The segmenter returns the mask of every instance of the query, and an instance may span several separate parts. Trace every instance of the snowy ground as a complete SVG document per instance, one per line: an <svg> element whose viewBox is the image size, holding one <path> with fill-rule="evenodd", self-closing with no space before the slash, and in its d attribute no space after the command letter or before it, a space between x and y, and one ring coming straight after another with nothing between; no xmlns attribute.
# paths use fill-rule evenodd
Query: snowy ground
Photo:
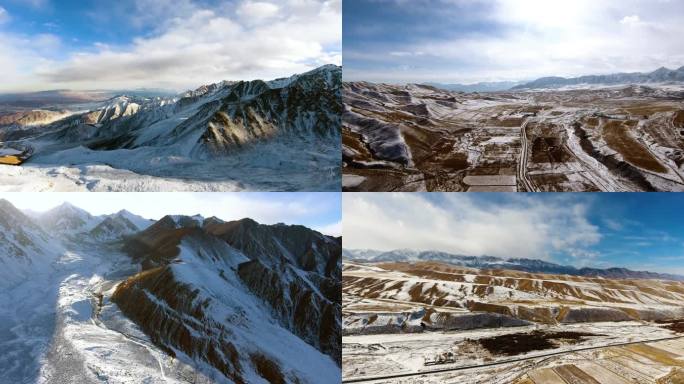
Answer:
<svg viewBox="0 0 684 384"><path fill-rule="evenodd" d="M471 370L434 375L417 376L401 379L374 380L368 382L379 383L473 383L495 382L508 383L514 378L523 374L551 353L630 342L672 337L677 335L666 329L640 322L604 322L568 325L548 326L532 326L498 329L451 332L430 332L415 334L410 334L347 336L343 337L343 380L407 373L413 373L508 361L513 359L526 358L531 360ZM464 341L505 334L531 331L536 329L547 331L577 331L604 335L590 338L578 343L561 345L559 348L535 351L513 357L490 355L485 351L474 349ZM424 366L425 359L452 350L457 356L455 363L432 366Z"/></svg>
<svg viewBox="0 0 684 384"><path fill-rule="evenodd" d="M142 332L120 314L114 305L109 304L108 295L118 279L135 272L128 258L109 246L91 244L84 246L71 245L43 274L33 276L17 287L0 293L0 365L0 382L27 384L58 383L211 383L181 363L172 359L153 346ZM103 295L103 307L100 306L99 295Z"/></svg>
<svg viewBox="0 0 684 384"><path fill-rule="evenodd" d="M132 150L96 151L81 147L65 149L38 146L36 155L21 166L0 165L0 191L230 191L253 190L296 191L338 191L341 185L339 147L331 146L329 142L297 143L286 141L257 144L248 149L230 156L206 160L193 159L172 148L152 148L148 147Z"/></svg>

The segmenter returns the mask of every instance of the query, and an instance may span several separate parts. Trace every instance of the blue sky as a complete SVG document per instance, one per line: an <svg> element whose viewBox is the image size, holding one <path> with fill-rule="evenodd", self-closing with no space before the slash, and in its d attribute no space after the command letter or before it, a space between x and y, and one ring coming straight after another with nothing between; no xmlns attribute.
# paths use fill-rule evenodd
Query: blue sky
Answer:
<svg viewBox="0 0 684 384"><path fill-rule="evenodd" d="M662 66L677 67L684 65L684 29L681 17L684 12L684 2L675 0L445 0L352 0L343 3L343 55L345 80L360 80L394 83L435 81L439 82L520 81L546 76L571 76L629 71L650 71Z"/></svg>
<svg viewBox="0 0 684 384"><path fill-rule="evenodd" d="M30 90L61 89L90 89L163 88L181 90L211 82L260 78L269 79L306 71L324 64L341 64L341 0L119 0L111 2L92 0L2 0L0 7L0 92Z"/></svg>
<svg viewBox="0 0 684 384"><path fill-rule="evenodd" d="M46 211L63 203L68 202L95 215L110 214L124 209L144 217L156 220L168 214L194 215L199 214L205 217L215 216L225 220L233 220L249 217L263 224L273 224L281 222L289 224L300 224L334 236L341 236L341 193L290 193L282 192L262 193L258 192L228 193L121 193L0 193L0 199L6 199L18 208L39 211Z"/></svg>
<svg viewBox="0 0 684 384"><path fill-rule="evenodd" d="M619 266L635 269L684 274L684 195L669 193L641 193L485 194L384 194L347 194L343 196L344 247L348 248L440 250L460 254L535 258L576 266L612 267Z"/></svg>

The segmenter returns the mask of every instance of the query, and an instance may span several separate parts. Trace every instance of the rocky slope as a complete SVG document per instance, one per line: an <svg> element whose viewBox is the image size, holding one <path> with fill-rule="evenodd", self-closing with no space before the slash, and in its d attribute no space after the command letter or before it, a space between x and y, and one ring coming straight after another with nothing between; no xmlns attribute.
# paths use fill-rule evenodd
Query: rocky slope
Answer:
<svg viewBox="0 0 684 384"><path fill-rule="evenodd" d="M105 102L102 108L86 113L73 116L43 128L43 132L51 132L42 138L73 144L78 143L99 150L129 149L180 145L187 155L225 155L251 143L281 135L294 135L300 137L339 138L341 104L341 68L333 66L324 66L313 71L286 79L268 81L256 80L252 81L224 82L201 87L173 98L154 98L119 96Z"/></svg>
<svg viewBox="0 0 684 384"><path fill-rule="evenodd" d="M126 242L124 248L134 261L141 264L143 271L119 285L112 299L131 318L159 345L172 353L210 367L220 376L233 382L311 383L339 381L341 322L340 318L341 242L301 226L261 225L249 219L227 222L214 218L204 220L198 217L167 216Z"/></svg>
<svg viewBox="0 0 684 384"><path fill-rule="evenodd" d="M367 264L345 261L343 285L345 333L366 333L419 332L427 328L442 329L464 329L509 326L537 323L546 324L639 320L660 320L677 319L684 315L681 304L684 299L684 283L670 280L583 277L567 275L532 273L503 269L473 269L432 261Z"/></svg>
<svg viewBox="0 0 684 384"><path fill-rule="evenodd" d="M64 118L70 115L72 113L68 111L35 110L30 111L14 112L12 113L0 114L0 126L10 125L14 125L22 127L40 125L46 125Z"/></svg>

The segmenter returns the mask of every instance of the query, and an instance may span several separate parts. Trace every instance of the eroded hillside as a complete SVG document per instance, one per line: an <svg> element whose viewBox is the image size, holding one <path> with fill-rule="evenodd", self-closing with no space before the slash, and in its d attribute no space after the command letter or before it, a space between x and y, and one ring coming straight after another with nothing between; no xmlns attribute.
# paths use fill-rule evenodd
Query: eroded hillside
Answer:
<svg viewBox="0 0 684 384"><path fill-rule="evenodd" d="M400 86L354 82L342 85L345 110L343 118L343 158L344 189L352 191L603 191L676 191L684 189L683 151L684 136L682 92L675 88L652 86L616 86L611 88L484 93L465 93L451 92L424 85Z"/></svg>
<svg viewBox="0 0 684 384"><path fill-rule="evenodd" d="M173 355L183 355L218 372L231 381L238 383L265 380L275 383L315 383L322 378L335 381L339 377L341 325L341 299L339 295L341 272L341 241L303 227L279 225L265 226L248 219L231 222L210 218L167 216L128 241L125 248L134 261L142 265L144 271L118 285L112 300L150 336L152 340Z"/></svg>
<svg viewBox="0 0 684 384"><path fill-rule="evenodd" d="M412 263L383 263L371 265L345 263L343 282L345 333L421 331L425 329L466 329L486 327L511 326L534 323L545 324L557 324L608 321L644 320L648 321L674 319L684 316L681 304L684 299L684 283L675 281L638 279L611 279L564 275L539 274L505 270L481 270L452 266L448 264L431 262Z"/></svg>

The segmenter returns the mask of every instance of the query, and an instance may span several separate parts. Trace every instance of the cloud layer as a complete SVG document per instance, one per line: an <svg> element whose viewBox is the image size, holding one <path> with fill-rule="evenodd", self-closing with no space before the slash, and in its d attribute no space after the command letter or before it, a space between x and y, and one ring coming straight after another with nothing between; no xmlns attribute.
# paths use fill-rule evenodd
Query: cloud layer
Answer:
<svg viewBox="0 0 684 384"><path fill-rule="evenodd" d="M684 29L681 19L684 9L684 2L660 0L610 0L600 1L584 0L562 1L536 0L476 0L470 1L442 0L410 2L395 0L363 0L345 4L345 79L393 82L418 82L422 81L465 82L532 79L544 76L565 76L653 70L661 66L675 68L684 65ZM378 7L377 22L374 26L362 16L356 16L365 7ZM400 29L391 21L399 19L407 25ZM412 24L408 15L414 15Z"/></svg>
<svg viewBox="0 0 684 384"><path fill-rule="evenodd" d="M488 255L506 257L522 257L551 260L556 254L573 258L576 264L587 264L598 255L591 248L603 238L599 228L590 222L587 216L587 203L564 197L545 199L515 196L499 201L472 198L464 194L447 194L433 195L416 193L378 194L345 193L343 197L343 228L344 244L346 248L388 250L407 248L418 250L437 250L467 255Z"/></svg>
<svg viewBox="0 0 684 384"><path fill-rule="evenodd" d="M152 31L133 38L126 44L113 44L102 42L75 49L58 34L50 36L49 47L44 40L47 36L17 33L6 25L0 32L3 49L0 54L0 90L23 88L38 89L64 88L81 89L117 89L147 87L186 89L217 81L260 78L269 79L303 72L324 64L341 64L341 0L318 0L253 1L223 2L210 6L187 0L174 2L145 0L136 2L123 2L113 5L111 13L91 13L84 19L85 23L111 22L111 17L121 14L120 19L134 27L152 26ZM5 17L0 11L0 24Z"/></svg>

